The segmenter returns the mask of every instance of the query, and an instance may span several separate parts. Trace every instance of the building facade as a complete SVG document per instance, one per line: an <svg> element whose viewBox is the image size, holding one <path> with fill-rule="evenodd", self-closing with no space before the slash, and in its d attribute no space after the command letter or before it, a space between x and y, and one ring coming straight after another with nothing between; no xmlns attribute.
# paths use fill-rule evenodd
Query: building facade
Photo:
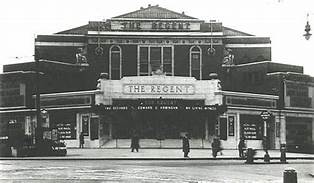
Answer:
<svg viewBox="0 0 314 183"><path fill-rule="evenodd" d="M58 129L60 139L65 140L69 147L78 147L78 134L83 132L87 147L128 147L132 133L140 133L142 147L181 147L180 136L184 133L189 133L192 142L191 146L197 148L208 148L214 136L219 136L224 147L235 149L241 137L246 139L248 146L255 148L262 148L262 137L268 136L272 148L279 148L281 144L290 143L292 137L287 135L295 125L305 124L308 135L300 135L308 140L307 147L313 146L313 78L308 75L308 81L302 83L309 88L307 92L294 92L291 86L296 84L288 84L282 80L270 79L280 73L294 72L303 75L303 67L272 63L271 58L271 42L269 37L259 37L223 26L221 22L212 20L208 22L157 6L150 6L102 21L91 21L86 25L49 35L38 35L35 41L36 58L40 63L39 69L43 74L40 78L41 108L45 108L49 115L42 123L47 128ZM20 71L35 71L34 63L4 65L4 73ZM295 105L292 95L302 95L304 102L312 102L297 109L288 107ZM266 121L261 118L261 113L266 111L272 114ZM26 109L33 109L28 114L34 119L34 103ZM5 106L1 113L5 114L9 106ZM88 63L88 67L79 67ZM30 95L35 99L35 92ZM7 119L0 122L5 124ZM304 133L300 131L292 133Z"/></svg>

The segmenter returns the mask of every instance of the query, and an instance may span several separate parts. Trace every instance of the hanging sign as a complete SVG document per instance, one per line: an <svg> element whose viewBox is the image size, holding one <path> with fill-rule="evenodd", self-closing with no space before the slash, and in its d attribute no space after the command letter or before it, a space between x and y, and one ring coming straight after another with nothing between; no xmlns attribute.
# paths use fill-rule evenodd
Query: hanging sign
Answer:
<svg viewBox="0 0 314 183"><path fill-rule="evenodd" d="M229 116L228 119L228 135L230 136L234 136L234 131L235 127L234 126L235 116Z"/></svg>
<svg viewBox="0 0 314 183"><path fill-rule="evenodd" d="M263 120L266 121L270 118L272 114L268 111L262 111L260 115Z"/></svg>

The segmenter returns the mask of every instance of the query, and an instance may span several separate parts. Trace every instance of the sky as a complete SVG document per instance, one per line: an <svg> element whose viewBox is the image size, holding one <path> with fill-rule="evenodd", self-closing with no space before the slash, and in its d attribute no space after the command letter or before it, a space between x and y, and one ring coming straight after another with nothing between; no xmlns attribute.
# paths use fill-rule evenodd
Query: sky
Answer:
<svg viewBox="0 0 314 183"><path fill-rule="evenodd" d="M26 0L5 0L1 1L0 20L0 39L2 42L0 56L0 74L2 71L2 66L6 64L34 61L33 57L34 51L34 40L36 35L48 35L65 30L87 24L90 21L97 21L106 19L140 9L140 7L147 7L148 4L157 5L178 12L184 11L186 15L198 18L202 20L208 21L213 19L222 22L224 26L252 34L258 36L265 36L270 37L272 44L272 61L287 64L303 66L305 74L314 76L314 32L314 0L188 0L99 0ZM312 31L313 37L309 40L305 40L303 36L308 13L309 22L312 27Z"/></svg>

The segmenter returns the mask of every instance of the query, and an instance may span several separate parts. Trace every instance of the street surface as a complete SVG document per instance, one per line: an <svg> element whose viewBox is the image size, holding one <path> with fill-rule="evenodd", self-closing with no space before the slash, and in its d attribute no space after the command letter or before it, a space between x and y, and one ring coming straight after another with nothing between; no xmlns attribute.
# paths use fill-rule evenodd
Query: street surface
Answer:
<svg viewBox="0 0 314 183"><path fill-rule="evenodd" d="M79 182L168 182L184 182L193 183L216 182L221 183L226 182L230 183L235 182L247 183L252 182L274 182L283 183L283 172L285 168L290 167L294 168L297 172L298 180L299 183L310 182L314 182L314 160L290 160L288 164L244 164L244 160L171 160L173 161L157 160L154 161L150 160L100 160L0 160L0 182L10 183L11 182L17 183L22 182L43 182L47 183Z"/></svg>

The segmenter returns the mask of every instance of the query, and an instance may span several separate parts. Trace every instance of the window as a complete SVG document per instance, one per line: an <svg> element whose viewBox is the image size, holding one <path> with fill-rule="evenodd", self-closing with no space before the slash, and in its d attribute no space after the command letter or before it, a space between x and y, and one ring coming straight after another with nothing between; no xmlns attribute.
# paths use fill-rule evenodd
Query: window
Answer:
<svg viewBox="0 0 314 183"><path fill-rule="evenodd" d="M140 68L139 72L138 72L140 76L145 75L149 75L149 66L148 62L149 64L148 59L149 61L148 54L148 48L146 47L140 47L140 60L139 65L140 63Z"/></svg>
<svg viewBox="0 0 314 183"><path fill-rule="evenodd" d="M160 69L167 75L174 75L173 70L174 72L173 65L173 47L169 46L139 46L138 57L138 75L143 76L151 75L151 73L159 69Z"/></svg>
<svg viewBox="0 0 314 183"><path fill-rule="evenodd" d="M202 65L201 50L199 46L192 46L190 50L190 77L194 77L199 80L203 79L202 78L202 74L201 65Z"/></svg>
<svg viewBox="0 0 314 183"><path fill-rule="evenodd" d="M161 47L151 47L150 50L150 61L151 71L155 71L161 68L162 61L161 60Z"/></svg>
<svg viewBox="0 0 314 183"><path fill-rule="evenodd" d="M117 80L121 78L122 77L121 66L122 59L121 58L121 48L118 46L113 46L110 48L109 63L109 79Z"/></svg>
<svg viewBox="0 0 314 183"><path fill-rule="evenodd" d="M172 75L172 51L171 47L163 47L163 70L166 74L167 75Z"/></svg>

